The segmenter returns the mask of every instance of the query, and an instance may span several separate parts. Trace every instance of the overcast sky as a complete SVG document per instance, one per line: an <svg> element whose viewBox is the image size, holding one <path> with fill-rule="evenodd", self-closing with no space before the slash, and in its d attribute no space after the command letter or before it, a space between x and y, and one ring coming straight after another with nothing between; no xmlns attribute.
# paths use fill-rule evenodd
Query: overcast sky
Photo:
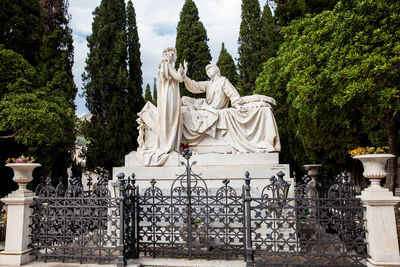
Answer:
<svg viewBox="0 0 400 267"><path fill-rule="evenodd" d="M176 29L179 19L179 14L183 6L184 0L132 0L136 12L136 16L139 35L143 77L144 82L143 87L148 83L153 87L153 78L157 78L157 67L161 57L162 50L167 47L171 46L175 46L176 33ZM194 0L198 8L200 19L207 31L212 58L212 63L216 63L221 47L223 41L227 50L236 60L237 56L237 41L239 33L241 6L241 0ZM72 17L70 24L73 31L75 63L73 69L75 83L79 89L80 94L82 91L82 84L81 75L84 71L85 61L88 51L86 37L91 34L91 26L93 19L92 13L96 6L100 5L100 0L69 0L69 11ZM78 96L76 97L77 111L77 115L80 116L88 112L85 106L85 99ZM267 0L260 0L261 10Z"/></svg>

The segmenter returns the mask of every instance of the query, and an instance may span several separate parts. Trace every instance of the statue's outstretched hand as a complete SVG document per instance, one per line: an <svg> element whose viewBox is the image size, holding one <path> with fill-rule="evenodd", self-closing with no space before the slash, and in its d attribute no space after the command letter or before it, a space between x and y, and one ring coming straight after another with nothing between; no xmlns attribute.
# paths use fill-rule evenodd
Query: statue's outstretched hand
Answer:
<svg viewBox="0 0 400 267"><path fill-rule="evenodd" d="M188 63L185 59L184 61L184 71L183 75L185 78L188 70Z"/></svg>

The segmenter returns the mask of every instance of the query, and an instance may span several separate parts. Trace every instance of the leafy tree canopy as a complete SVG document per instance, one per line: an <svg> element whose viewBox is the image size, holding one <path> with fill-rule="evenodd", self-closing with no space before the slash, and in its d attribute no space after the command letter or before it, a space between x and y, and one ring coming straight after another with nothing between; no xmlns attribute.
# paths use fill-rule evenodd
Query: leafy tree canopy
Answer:
<svg viewBox="0 0 400 267"><path fill-rule="evenodd" d="M314 159L325 157L336 160L345 159L347 150L366 141L361 135L363 129L375 130L379 127L384 130L392 153L397 154L397 139L399 119L399 85L397 81L400 73L400 3L381 0L347 1L345 5L340 2L333 11L326 11L314 17L309 16L292 22L289 26L283 29L284 39L276 57L267 62L257 84L257 92L268 94L288 104L295 130L308 154ZM369 139L368 143L381 144L383 140ZM380 134L368 135L379 139ZM361 123L367 123L369 127L361 127Z"/></svg>
<svg viewBox="0 0 400 267"><path fill-rule="evenodd" d="M22 144L26 145L32 153L39 153L46 156L46 151L58 146L63 148L67 147L72 148L74 143L74 132L66 132L66 128L74 125L75 116L73 108L67 103L63 97L40 85L40 79L35 69L20 55L10 50L0 49L0 131L8 134Z"/></svg>

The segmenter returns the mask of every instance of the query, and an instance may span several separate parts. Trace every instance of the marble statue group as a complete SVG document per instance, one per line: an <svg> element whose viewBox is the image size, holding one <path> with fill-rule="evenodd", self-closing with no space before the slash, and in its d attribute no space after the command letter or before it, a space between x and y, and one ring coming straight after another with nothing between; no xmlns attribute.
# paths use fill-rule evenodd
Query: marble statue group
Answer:
<svg viewBox="0 0 400 267"><path fill-rule="evenodd" d="M273 98L260 95L254 95L241 97L235 87L230 83L228 79L222 76L218 67L212 64L206 66L206 71L209 81L194 81L187 76L187 68L188 64L185 60L183 67L181 63L177 71L174 66L176 59L176 48L170 47L163 50L161 62L158 67L158 92L157 107L148 101L142 110L138 115L139 133L138 142L139 146L135 156L146 166L162 166L171 154L179 153L182 144L187 144L194 153L264 153L280 151L280 140L273 112L272 106L276 104ZM195 94L206 93L206 98L195 99L185 96L181 98L179 84L183 82L187 90Z"/></svg>

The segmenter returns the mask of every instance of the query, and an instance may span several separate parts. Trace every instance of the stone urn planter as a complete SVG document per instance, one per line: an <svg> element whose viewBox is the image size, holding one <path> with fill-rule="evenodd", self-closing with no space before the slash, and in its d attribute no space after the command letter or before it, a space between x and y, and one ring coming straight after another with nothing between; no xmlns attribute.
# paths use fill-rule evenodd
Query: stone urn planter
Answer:
<svg viewBox="0 0 400 267"><path fill-rule="evenodd" d="M314 186L318 185L317 184L316 178L318 173L319 168L323 166L320 164L310 164L308 165L303 165L303 166L307 172L308 176L310 176L312 180L311 180L310 184L312 184Z"/></svg>
<svg viewBox="0 0 400 267"><path fill-rule="evenodd" d="M364 169L363 176L370 180L371 182L369 189L381 189L380 182L381 179L387 176L387 173L385 168L387 160L396 157L391 154L367 154L365 155L359 155L352 157L361 161L363 165Z"/></svg>
<svg viewBox="0 0 400 267"><path fill-rule="evenodd" d="M13 169L14 173L13 181L14 181L19 184L19 189L16 191L29 191L26 189L26 185L33 180L32 173L35 168L41 166L41 164L37 163L10 163L8 164L4 165Z"/></svg>

